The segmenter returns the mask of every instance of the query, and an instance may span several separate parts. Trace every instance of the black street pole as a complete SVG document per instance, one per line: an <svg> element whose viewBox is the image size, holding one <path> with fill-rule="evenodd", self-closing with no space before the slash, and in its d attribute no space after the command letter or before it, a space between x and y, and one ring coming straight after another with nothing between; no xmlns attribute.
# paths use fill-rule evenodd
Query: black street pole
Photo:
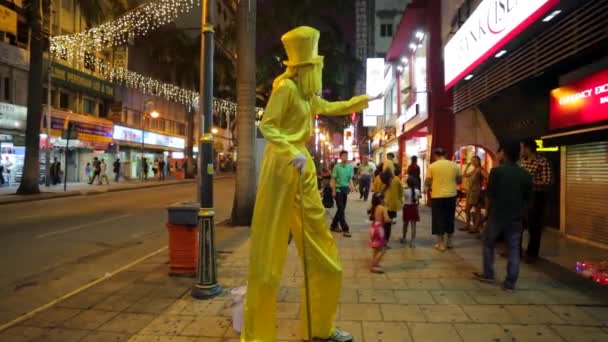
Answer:
<svg viewBox="0 0 608 342"><path fill-rule="evenodd" d="M199 236L199 252L197 272L197 281L192 289L191 296L197 299L207 299L212 298L222 293L222 289L217 282L217 273L214 232L213 176L214 172L213 161L214 138L211 132L212 125L213 75L214 40L213 13L215 6L215 0L203 0L202 4L201 67L199 109L202 116L202 121L199 145L199 166L198 170L199 198L201 208L199 212L200 229Z"/></svg>

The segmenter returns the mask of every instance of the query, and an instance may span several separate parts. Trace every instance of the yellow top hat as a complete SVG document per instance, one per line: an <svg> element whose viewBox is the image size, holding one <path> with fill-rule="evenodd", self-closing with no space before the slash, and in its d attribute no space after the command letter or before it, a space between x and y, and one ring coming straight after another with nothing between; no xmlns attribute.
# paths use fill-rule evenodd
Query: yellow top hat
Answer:
<svg viewBox="0 0 608 342"><path fill-rule="evenodd" d="M281 37L281 39L288 57L288 61L282 62L288 67L322 63L324 57L318 55L318 44L320 36L320 32L312 27L304 26L300 26L288 32Z"/></svg>

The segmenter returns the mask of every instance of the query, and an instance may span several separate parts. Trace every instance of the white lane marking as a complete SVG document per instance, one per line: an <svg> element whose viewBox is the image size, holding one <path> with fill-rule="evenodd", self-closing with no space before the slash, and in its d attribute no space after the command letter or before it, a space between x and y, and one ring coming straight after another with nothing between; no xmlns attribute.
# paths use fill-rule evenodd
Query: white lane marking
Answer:
<svg viewBox="0 0 608 342"><path fill-rule="evenodd" d="M117 269L110 273L107 273L103 276L95 280L48 303L18 317L15 319L3 325L0 325L0 332L1 332L19 323L24 321L45 310L59 303L84 291L114 276L119 273L124 271L138 264L167 250L169 246L165 246L128 264Z"/></svg>
<svg viewBox="0 0 608 342"><path fill-rule="evenodd" d="M126 214L110 218L96 221L83 224L68 228L56 231L50 232L36 236L37 239L58 235L82 229L87 227L110 222L133 216L130 214Z"/></svg>

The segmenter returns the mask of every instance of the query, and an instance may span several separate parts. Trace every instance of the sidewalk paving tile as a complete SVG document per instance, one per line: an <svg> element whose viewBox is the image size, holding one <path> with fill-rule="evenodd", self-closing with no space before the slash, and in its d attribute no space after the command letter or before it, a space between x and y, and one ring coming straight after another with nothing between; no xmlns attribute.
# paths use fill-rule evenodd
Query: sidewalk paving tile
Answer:
<svg viewBox="0 0 608 342"><path fill-rule="evenodd" d="M518 319L505 308L509 306L497 305L462 305L462 308L467 315L476 323L516 323Z"/></svg>
<svg viewBox="0 0 608 342"><path fill-rule="evenodd" d="M558 335L552 330L548 327L544 325L501 325L513 340L517 341L534 342L551 342L562 341L559 335Z"/></svg>
<svg viewBox="0 0 608 342"><path fill-rule="evenodd" d="M85 337L81 342L127 342L130 335L97 331L90 334Z"/></svg>
<svg viewBox="0 0 608 342"><path fill-rule="evenodd" d="M394 292L399 304L435 304L435 302L429 291L421 290L398 290Z"/></svg>
<svg viewBox="0 0 608 342"><path fill-rule="evenodd" d="M382 316L384 321L390 321L413 322L427 322L426 317L421 310L418 305L412 305L390 304L382 304L381 307Z"/></svg>
<svg viewBox="0 0 608 342"><path fill-rule="evenodd" d="M123 295L111 295L104 300L93 307L94 310L112 311L121 312L125 310L136 303L142 298L138 297Z"/></svg>
<svg viewBox="0 0 608 342"><path fill-rule="evenodd" d="M62 323L75 316L79 314L82 311L77 309L59 308L51 308L29 319L22 324L26 326L31 326L45 328L54 328L59 327Z"/></svg>
<svg viewBox="0 0 608 342"><path fill-rule="evenodd" d="M397 322L363 322L363 328L364 340L367 342L408 342L412 341L407 325L405 323Z"/></svg>
<svg viewBox="0 0 608 342"><path fill-rule="evenodd" d="M155 319L148 325L145 328L138 332L139 335L166 336L175 336L180 334L190 323L194 321L195 317L191 316L179 315L181 316L173 315L167 315L163 314Z"/></svg>
<svg viewBox="0 0 608 342"><path fill-rule="evenodd" d="M198 300L186 299L186 303L183 308L183 310L179 313L183 315L208 316L215 316L219 315L221 311L225 308L227 302L220 300L215 299L209 300Z"/></svg>
<svg viewBox="0 0 608 342"><path fill-rule="evenodd" d="M150 297L145 297L141 299L126 310L126 312L134 313L153 314L159 314L163 312L167 308L175 302L171 299L164 299L152 296Z"/></svg>
<svg viewBox="0 0 608 342"><path fill-rule="evenodd" d="M479 283L472 279L462 278L444 278L439 280L444 289L449 290L476 290L480 288Z"/></svg>
<svg viewBox="0 0 608 342"><path fill-rule="evenodd" d="M108 321L118 315L118 312L103 311L97 310L88 310L84 311L62 323L62 328L74 329L95 330Z"/></svg>
<svg viewBox="0 0 608 342"><path fill-rule="evenodd" d="M406 282L408 288L411 289L437 290L443 289L443 288L440 281L436 279L407 279Z"/></svg>
<svg viewBox="0 0 608 342"><path fill-rule="evenodd" d="M382 317L379 304L340 304L340 320L349 321L381 321Z"/></svg>
<svg viewBox="0 0 608 342"><path fill-rule="evenodd" d="M199 339L195 337L179 336L158 336L140 335L136 335L127 341L130 342L195 342L202 341L204 340ZM211 340L205 339L204 341L208 341L211 342L216 340ZM222 341L218 339L217 341Z"/></svg>
<svg viewBox="0 0 608 342"><path fill-rule="evenodd" d="M525 324L561 324L565 322L563 320L545 306L531 305L505 305L506 310L510 312L520 323Z"/></svg>
<svg viewBox="0 0 608 342"><path fill-rule="evenodd" d="M607 306L604 306L600 307L581 307L581 309L585 312L604 325L608 327L608 308Z"/></svg>
<svg viewBox="0 0 608 342"><path fill-rule="evenodd" d="M46 332L46 328L23 326L15 326L8 329L0 334L0 341L30 341L42 335Z"/></svg>
<svg viewBox="0 0 608 342"><path fill-rule="evenodd" d="M459 305L419 305L422 311L427 318L428 322L443 322L447 323L462 322L470 322L471 320Z"/></svg>
<svg viewBox="0 0 608 342"><path fill-rule="evenodd" d="M550 305L549 308L563 320L569 324L592 325L601 325L601 322L597 321L589 314L580 308L576 306L568 305Z"/></svg>
<svg viewBox="0 0 608 342"><path fill-rule="evenodd" d="M134 334L138 332L145 327L152 321L154 320L156 316L148 314L126 313L121 313L111 320L100 327L98 331L114 332L119 333L130 334Z"/></svg>
<svg viewBox="0 0 608 342"><path fill-rule="evenodd" d="M552 330L553 329L564 339L569 342L603 342L608 341L608 334L600 328L594 327L588 327L566 326L552 326Z"/></svg>
<svg viewBox="0 0 608 342"><path fill-rule="evenodd" d="M343 304L348 303L355 304L359 302L359 297L358 290L356 289L342 288L341 293L340 300L339 302ZM296 299L297 302L301 301L300 300L300 295L298 295ZM287 301L289 300L285 300L283 301Z"/></svg>
<svg viewBox="0 0 608 342"><path fill-rule="evenodd" d="M476 303L474 299L467 292L463 291L457 291L448 290L444 291L430 291L433 298L438 304L474 304Z"/></svg>
<svg viewBox="0 0 608 342"><path fill-rule="evenodd" d="M412 335L414 342L427 342L431 341L450 342L465 342L460 337L456 329L452 324L438 323L409 323L408 325Z"/></svg>
<svg viewBox="0 0 608 342"><path fill-rule="evenodd" d="M454 325L460 336L465 342L489 342L510 341L512 340L504 330L503 328L496 324L460 323L453 324Z"/></svg>
<svg viewBox="0 0 608 342"><path fill-rule="evenodd" d="M179 334L185 336L202 337L223 337L226 333L228 329L232 327L232 325L229 319L224 317L214 316L198 316L186 326L184 330Z"/></svg>
<svg viewBox="0 0 608 342"><path fill-rule="evenodd" d="M359 303L396 303L395 293L391 290L385 290L363 289L359 289L358 292Z"/></svg>
<svg viewBox="0 0 608 342"><path fill-rule="evenodd" d="M35 341L46 342L75 342L80 341L91 331L83 330L79 330L58 328L54 328L49 330L44 334L33 340Z"/></svg>

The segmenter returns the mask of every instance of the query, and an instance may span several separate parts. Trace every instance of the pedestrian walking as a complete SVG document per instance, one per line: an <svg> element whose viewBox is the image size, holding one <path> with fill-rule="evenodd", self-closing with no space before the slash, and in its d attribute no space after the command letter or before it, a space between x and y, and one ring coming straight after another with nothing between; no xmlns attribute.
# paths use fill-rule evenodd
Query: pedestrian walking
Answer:
<svg viewBox="0 0 608 342"><path fill-rule="evenodd" d="M465 172L464 177L469 179L468 185L469 184L466 195L466 205L465 209L466 219L466 225L459 230L466 231L473 234L479 233L482 220L482 215L481 211L483 202L482 193L482 189L484 180L487 179L487 172L482 168L481 159L477 156L473 156L471 162L472 170ZM474 209L474 218L471 213ZM467 169L470 167L467 164Z"/></svg>
<svg viewBox="0 0 608 342"><path fill-rule="evenodd" d="M12 168L13 164L10 160L8 156L5 156L4 165L4 173L6 176L6 184L7 182L9 186L11 186L12 178Z"/></svg>
<svg viewBox="0 0 608 342"><path fill-rule="evenodd" d="M92 180L92 178L93 170L90 162L87 162L86 166L85 167L85 176L87 177L89 184Z"/></svg>
<svg viewBox="0 0 608 342"><path fill-rule="evenodd" d="M407 172L407 176L415 179L417 183L418 189L421 190L421 171L420 167L417 162L418 158L417 156L413 156L412 155L410 164L408 167Z"/></svg>
<svg viewBox="0 0 608 342"><path fill-rule="evenodd" d="M371 224L369 231L370 237L369 246L372 250L372 255L370 267L370 272L375 273L384 273L384 271L380 265L380 263L387 250L386 245L386 240L384 234L384 225L392 220L389 216L387 209L384 205L384 195L380 192L374 194L372 198L372 206L368 213Z"/></svg>
<svg viewBox="0 0 608 342"><path fill-rule="evenodd" d="M102 185L104 180L108 186L110 184L108 175L107 174L107 164L106 164L104 159L101 159L100 166L100 172L99 185Z"/></svg>
<svg viewBox="0 0 608 342"><path fill-rule="evenodd" d="M369 196L372 179L374 174L375 168L369 161L367 156L363 156L361 164L359 167L359 185L360 199L367 202Z"/></svg>
<svg viewBox="0 0 608 342"><path fill-rule="evenodd" d="M544 217L547 200L547 193L554 180L553 171L550 162L543 156L537 153L537 146L535 140L530 139L522 142L522 158L519 165L529 172L532 178L532 194L528 210L526 223L529 236L529 240L525 255L525 261L531 263L536 261L539 256L542 234L544 227Z"/></svg>
<svg viewBox="0 0 608 342"><path fill-rule="evenodd" d="M348 161L348 151L341 151L340 155L341 161L340 163L336 164L332 172L332 188L337 208L337 212L334 216L331 226L331 231L342 232L344 237L351 237L350 229L345 217L345 211L349 193L354 189L353 180L354 173L353 166Z"/></svg>
<svg viewBox="0 0 608 342"><path fill-rule="evenodd" d="M146 180L148 179L149 166L146 158L143 158L142 161L142 165L143 179Z"/></svg>
<svg viewBox="0 0 608 342"><path fill-rule="evenodd" d="M154 179L159 180L161 179L159 178L161 177L157 176L159 169L159 162L157 158L155 159L154 159L152 167L153 175Z"/></svg>
<svg viewBox="0 0 608 342"><path fill-rule="evenodd" d="M121 165L120 159L117 159L113 164L113 171L115 175L115 182L118 183L120 175Z"/></svg>
<svg viewBox="0 0 608 342"><path fill-rule="evenodd" d="M397 213L403 209L403 199L404 197L403 186L400 178L394 175L390 169L386 169L383 173L383 182L385 185L385 189L384 193L385 203L388 215L392 219L384 224L386 248L390 248L389 243L393 225L396 224Z"/></svg>
<svg viewBox="0 0 608 342"><path fill-rule="evenodd" d="M443 252L448 248L452 248L452 236L454 232L457 186L462 181L460 170L457 164L446 159L447 154L444 149L439 148L434 151L435 162L429 166L426 181L427 188L431 189L432 229L432 234L437 237L436 249Z"/></svg>
<svg viewBox="0 0 608 342"><path fill-rule="evenodd" d="M421 193L417 179L411 176L407 180L407 187L404 192L403 221L403 228L402 237L399 241L403 244L407 243L407 239L408 225L411 232L410 242L409 244L410 248L415 248L416 230L416 224L420 221L419 208L419 202L421 198Z"/></svg>
<svg viewBox="0 0 608 342"><path fill-rule="evenodd" d="M101 178L100 180L101 174L101 164L98 158L96 157L95 156L92 164L93 170L93 175L90 180L89 185L92 185L95 181L97 178L98 184L101 184Z"/></svg>
<svg viewBox="0 0 608 342"><path fill-rule="evenodd" d="M520 255L522 228L522 221L528 201L531 199L532 189L532 177L527 171L516 164L520 150L518 144L504 145L504 163L491 171L488 184L487 195L489 210L489 223L485 233L483 248L483 273L474 272L473 276L479 281L491 283L495 282L494 262L496 239L503 234L508 250L507 276L502 286L505 291L514 291L518 277L520 266Z"/></svg>
<svg viewBox="0 0 608 342"><path fill-rule="evenodd" d="M51 176L52 184L55 185L61 183L61 177L62 173L61 162L60 163L56 157L55 156L54 161L51 165Z"/></svg>
<svg viewBox="0 0 608 342"><path fill-rule="evenodd" d="M163 181L165 180L166 168L166 161L165 163L164 159L160 159L158 166L159 178L162 182Z"/></svg>
<svg viewBox="0 0 608 342"><path fill-rule="evenodd" d="M395 154L391 152L387 153L387 160L385 160L383 164L382 171L386 171L384 170L389 169L393 172L393 174L397 176L401 176L401 168L399 164L395 161Z"/></svg>

